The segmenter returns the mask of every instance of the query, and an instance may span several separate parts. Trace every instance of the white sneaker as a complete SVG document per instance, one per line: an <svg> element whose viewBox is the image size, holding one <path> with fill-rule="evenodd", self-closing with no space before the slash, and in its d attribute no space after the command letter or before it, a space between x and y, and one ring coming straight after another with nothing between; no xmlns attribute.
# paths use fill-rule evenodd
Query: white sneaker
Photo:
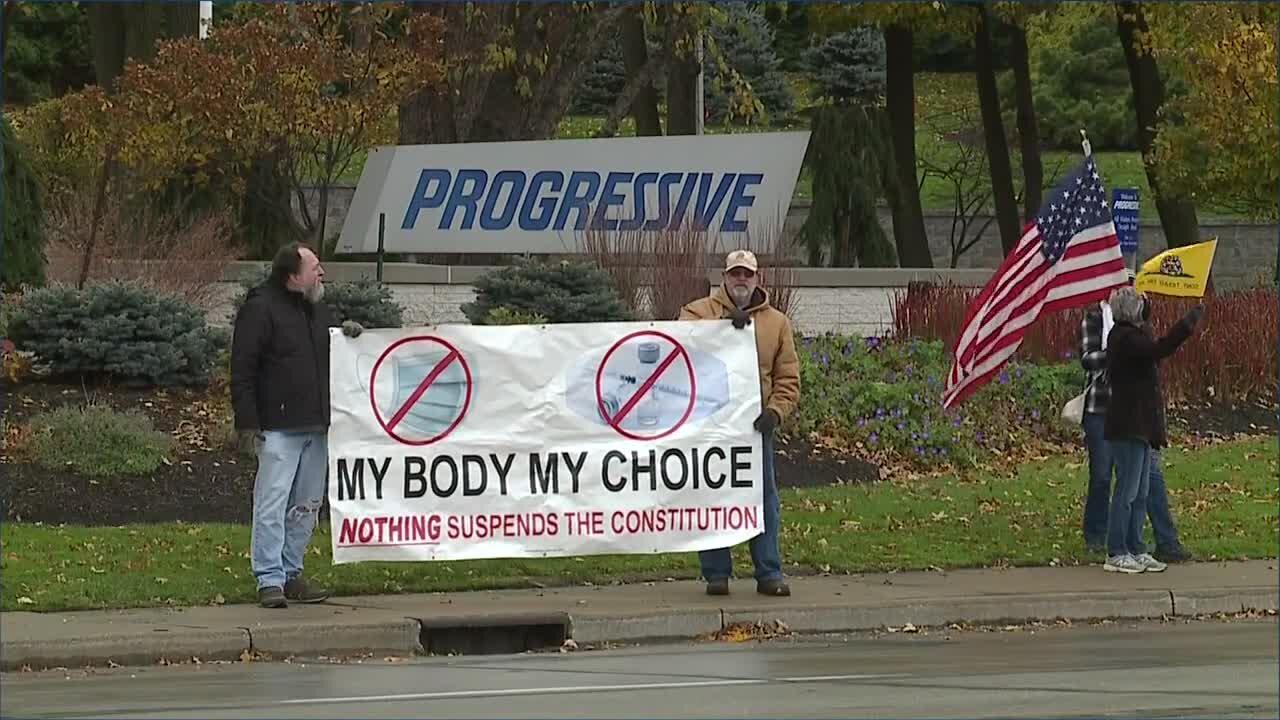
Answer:
<svg viewBox="0 0 1280 720"><path fill-rule="evenodd" d="M1135 557L1136 561L1143 566L1146 572L1162 572L1167 569L1167 565L1156 559L1151 555L1147 553L1142 553Z"/></svg>
<svg viewBox="0 0 1280 720"><path fill-rule="evenodd" d="M1145 565L1132 555L1128 554L1113 556L1108 558L1103 567L1105 571L1132 574L1142 573L1147 569Z"/></svg>

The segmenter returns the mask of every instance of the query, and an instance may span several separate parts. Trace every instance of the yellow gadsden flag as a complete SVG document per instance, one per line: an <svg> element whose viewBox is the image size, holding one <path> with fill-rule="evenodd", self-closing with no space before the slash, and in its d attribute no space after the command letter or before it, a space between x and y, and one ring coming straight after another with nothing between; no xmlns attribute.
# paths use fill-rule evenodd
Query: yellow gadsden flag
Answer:
<svg viewBox="0 0 1280 720"><path fill-rule="evenodd" d="M1205 242L1171 249L1157 255L1144 263L1135 276L1135 289L1141 292L1184 297L1204 297L1216 250L1217 238Z"/></svg>

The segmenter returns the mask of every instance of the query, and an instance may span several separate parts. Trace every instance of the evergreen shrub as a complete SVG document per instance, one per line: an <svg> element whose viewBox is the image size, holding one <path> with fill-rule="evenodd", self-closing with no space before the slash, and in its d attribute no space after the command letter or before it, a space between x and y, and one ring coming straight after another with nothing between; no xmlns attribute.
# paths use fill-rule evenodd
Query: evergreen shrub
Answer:
<svg viewBox="0 0 1280 720"><path fill-rule="evenodd" d="M111 380L128 385L200 385L206 383L219 351L227 345L227 333L208 326L202 309L173 296L157 293L142 287L117 281L91 285L82 290L69 287L40 288L26 294L10 320L9 335L19 349L32 352L39 363L47 365L52 375Z"/></svg>
<svg viewBox="0 0 1280 720"><path fill-rule="evenodd" d="M546 318L534 312L515 310L505 306L498 306L490 309L486 316L484 325L538 325L546 323Z"/></svg>
<svg viewBox="0 0 1280 720"><path fill-rule="evenodd" d="M404 308L394 298L388 287L373 280L358 280L353 282L326 282L323 301L333 312L339 323L350 319L369 329L402 327ZM235 300L234 309L237 313L246 298L249 289L262 285L269 279L269 270L265 269L255 273L251 273L241 280L242 291Z"/></svg>
<svg viewBox="0 0 1280 720"><path fill-rule="evenodd" d="M608 273L591 263L564 260L556 263L522 260L516 264L482 274L475 282L476 300L461 305L461 310L472 324L480 325L489 324L490 314L495 308L505 307L508 312L538 314L551 323L626 321L632 319L614 286Z"/></svg>

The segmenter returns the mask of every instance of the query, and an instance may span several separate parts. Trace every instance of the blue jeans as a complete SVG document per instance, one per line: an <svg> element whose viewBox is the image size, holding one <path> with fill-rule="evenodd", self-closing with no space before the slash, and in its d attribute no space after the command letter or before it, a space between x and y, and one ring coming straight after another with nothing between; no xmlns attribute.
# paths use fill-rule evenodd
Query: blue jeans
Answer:
<svg viewBox="0 0 1280 720"><path fill-rule="evenodd" d="M1114 463L1110 445L1104 438L1105 415L1096 413L1084 414L1083 425L1089 460L1089 481L1083 521L1083 531L1086 545L1105 545L1108 529L1108 519ZM1158 451L1152 450L1148 495L1146 510L1152 526L1157 547L1172 547L1178 544L1177 530L1170 510L1166 482L1162 472L1160 455Z"/></svg>
<svg viewBox="0 0 1280 720"><path fill-rule="evenodd" d="M749 548L754 567L754 577L758 581L779 579L783 578L779 543L780 503L775 479L774 460L774 445L772 436L766 433L763 437L763 457L762 461L764 532L749 539ZM707 581L731 577L733 573L731 549L727 548L699 551L702 575Z"/></svg>
<svg viewBox="0 0 1280 720"><path fill-rule="evenodd" d="M305 552L311 538L327 489L328 458L327 453L327 433L321 432L264 431L257 442L258 468L255 481L251 549L251 561L258 588L279 587L302 572Z"/></svg>
<svg viewBox="0 0 1280 720"><path fill-rule="evenodd" d="M1110 443L1116 469L1116 486L1111 498L1110 519L1107 540L1108 555L1113 556L1128 554L1136 555L1146 552L1142 537L1142 527L1145 519L1152 455L1151 447L1143 440L1129 440Z"/></svg>

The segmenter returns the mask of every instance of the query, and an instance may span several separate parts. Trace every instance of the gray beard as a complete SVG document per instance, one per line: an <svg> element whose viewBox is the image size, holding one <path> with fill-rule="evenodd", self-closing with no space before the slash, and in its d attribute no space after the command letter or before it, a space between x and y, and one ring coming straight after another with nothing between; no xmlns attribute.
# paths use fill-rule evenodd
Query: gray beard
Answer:
<svg viewBox="0 0 1280 720"><path fill-rule="evenodd" d="M734 289L729 292L731 298L739 308L745 308L750 301L753 293L749 290L743 289Z"/></svg>

